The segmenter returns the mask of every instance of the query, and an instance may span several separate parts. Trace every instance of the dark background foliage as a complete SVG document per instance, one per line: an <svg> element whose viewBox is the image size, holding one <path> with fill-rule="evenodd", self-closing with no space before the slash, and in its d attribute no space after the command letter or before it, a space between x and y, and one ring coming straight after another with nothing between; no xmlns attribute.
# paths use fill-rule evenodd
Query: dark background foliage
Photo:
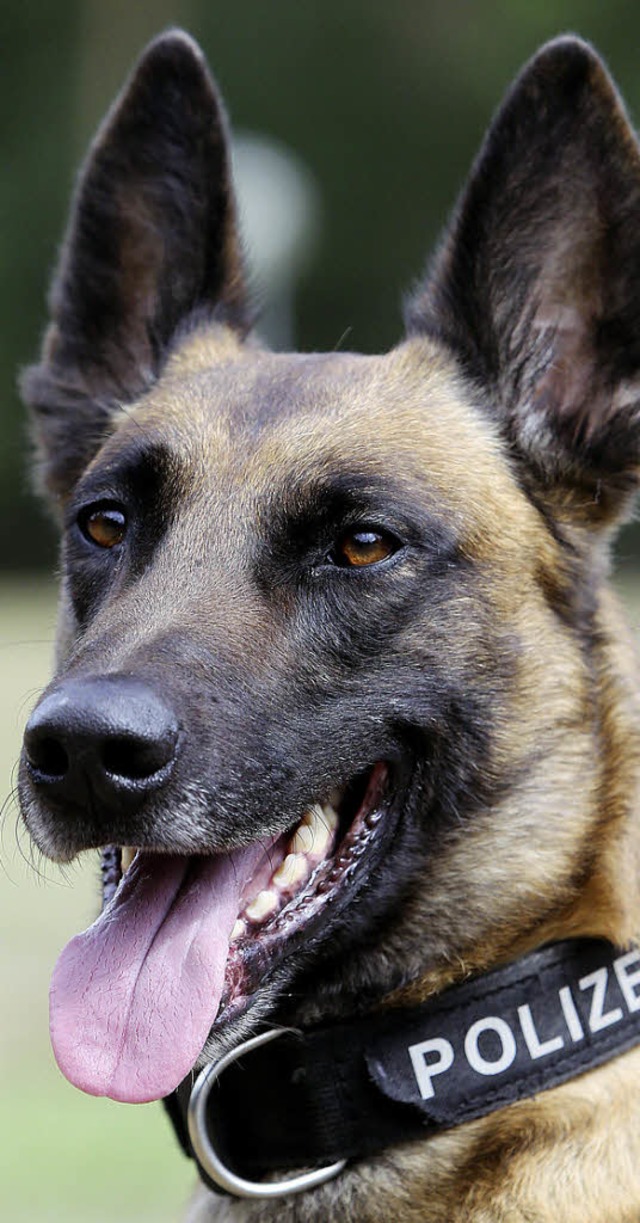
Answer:
<svg viewBox="0 0 640 1223"><path fill-rule="evenodd" d="M322 219L319 239L296 295L296 341L302 349L345 347L371 351L390 346L400 335L400 300L420 271L462 183L494 107L520 64L548 37L571 28L593 41L609 62L633 115L640 111L640 75L637 51L640 9L632 0L554 0L395 0L235 0L224 4L215 0L2 0L0 11L2 158L0 164L0 306L0 389L3 417L0 456L0 566L7 570L51 564L55 557L53 534L42 512L30 496L25 471L26 437L15 387L17 369L34 357L44 323L46 286L54 263L75 171L96 125L143 44L169 24L183 24L201 41L224 93L234 128L265 132L291 148L309 168L319 187ZM631 556L634 535L625 536L624 553Z"/></svg>

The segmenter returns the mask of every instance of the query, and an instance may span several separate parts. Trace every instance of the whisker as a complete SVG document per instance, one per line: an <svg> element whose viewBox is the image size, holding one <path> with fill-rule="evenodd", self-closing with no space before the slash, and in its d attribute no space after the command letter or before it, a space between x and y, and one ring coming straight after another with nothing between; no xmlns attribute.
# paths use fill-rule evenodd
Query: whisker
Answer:
<svg viewBox="0 0 640 1223"><path fill-rule="evenodd" d="M348 325L344 330L340 336L333 349L334 352L337 352L353 330L353 325Z"/></svg>

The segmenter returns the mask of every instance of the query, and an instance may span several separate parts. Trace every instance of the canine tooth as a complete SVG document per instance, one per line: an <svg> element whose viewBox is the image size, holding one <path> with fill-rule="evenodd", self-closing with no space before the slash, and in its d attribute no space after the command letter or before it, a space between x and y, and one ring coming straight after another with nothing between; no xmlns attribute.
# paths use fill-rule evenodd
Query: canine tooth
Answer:
<svg viewBox="0 0 640 1223"><path fill-rule="evenodd" d="M305 822L312 827L317 824L318 820L323 821L324 817L323 806L319 803L313 803L307 810L303 818L303 822Z"/></svg>
<svg viewBox="0 0 640 1223"><path fill-rule="evenodd" d="M290 852L295 853L322 855L326 850L337 820L332 808L327 809L317 804L313 804L305 813L290 844Z"/></svg>
<svg viewBox="0 0 640 1223"><path fill-rule="evenodd" d="M326 818L324 817L316 826L314 830L314 837L311 852L316 856L322 856L326 851L331 840L332 830L327 824Z"/></svg>
<svg viewBox="0 0 640 1223"><path fill-rule="evenodd" d="M301 823L298 827L289 845L289 853L292 855L303 855L309 853L313 845L313 830L308 823Z"/></svg>
<svg viewBox="0 0 640 1223"><path fill-rule="evenodd" d="M272 881L278 887L283 890L292 887L301 882L308 872L308 865L304 855L297 853L288 853L273 876Z"/></svg>
<svg viewBox="0 0 640 1223"><path fill-rule="evenodd" d="M246 923L242 919L238 918L235 923L230 938L230 943L241 937L246 931Z"/></svg>
<svg viewBox="0 0 640 1223"><path fill-rule="evenodd" d="M127 846L123 846L121 849L121 868L123 875L128 870L137 852L135 847Z"/></svg>
<svg viewBox="0 0 640 1223"><path fill-rule="evenodd" d="M262 920L275 911L280 902L277 893L271 889L265 889L258 893L258 894L245 911L247 917L252 921L257 922Z"/></svg>
<svg viewBox="0 0 640 1223"><path fill-rule="evenodd" d="M330 802L322 804L322 809L325 821L331 833L334 832L338 825L339 817L335 805Z"/></svg>

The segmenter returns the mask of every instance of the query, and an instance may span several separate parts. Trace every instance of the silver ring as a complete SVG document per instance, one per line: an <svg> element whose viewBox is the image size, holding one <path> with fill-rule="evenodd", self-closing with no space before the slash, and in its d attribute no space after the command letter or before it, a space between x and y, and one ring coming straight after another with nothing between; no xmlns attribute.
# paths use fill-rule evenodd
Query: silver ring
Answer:
<svg viewBox="0 0 640 1223"><path fill-rule="evenodd" d="M248 1052L289 1032L297 1034L295 1029L282 1028L269 1030L253 1037L202 1070L192 1089L188 1107L187 1120L191 1143L199 1164L211 1179L230 1194L240 1197L253 1199L278 1197L299 1193L321 1184L337 1176L346 1166L347 1160L343 1159L331 1164L281 1181L259 1182L250 1181L236 1175L222 1162L211 1141L206 1124L206 1108L211 1088L228 1066Z"/></svg>

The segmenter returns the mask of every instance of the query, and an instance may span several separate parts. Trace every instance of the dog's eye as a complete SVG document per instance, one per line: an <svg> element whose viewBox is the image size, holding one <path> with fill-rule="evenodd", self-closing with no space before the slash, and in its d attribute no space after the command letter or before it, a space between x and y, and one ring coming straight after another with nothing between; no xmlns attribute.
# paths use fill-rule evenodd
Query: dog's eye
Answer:
<svg viewBox="0 0 640 1223"><path fill-rule="evenodd" d="M89 506L80 514L78 522L80 529L87 540L99 547L105 549L110 549L121 543L125 535L126 529L126 518L121 509L110 505Z"/></svg>
<svg viewBox="0 0 640 1223"><path fill-rule="evenodd" d="M347 530L339 540L330 556L330 560L335 564L342 567L363 567L373 565L386 559L395 553L400 545L398 540L389 533L381 530L369 528Z"/></svg>

